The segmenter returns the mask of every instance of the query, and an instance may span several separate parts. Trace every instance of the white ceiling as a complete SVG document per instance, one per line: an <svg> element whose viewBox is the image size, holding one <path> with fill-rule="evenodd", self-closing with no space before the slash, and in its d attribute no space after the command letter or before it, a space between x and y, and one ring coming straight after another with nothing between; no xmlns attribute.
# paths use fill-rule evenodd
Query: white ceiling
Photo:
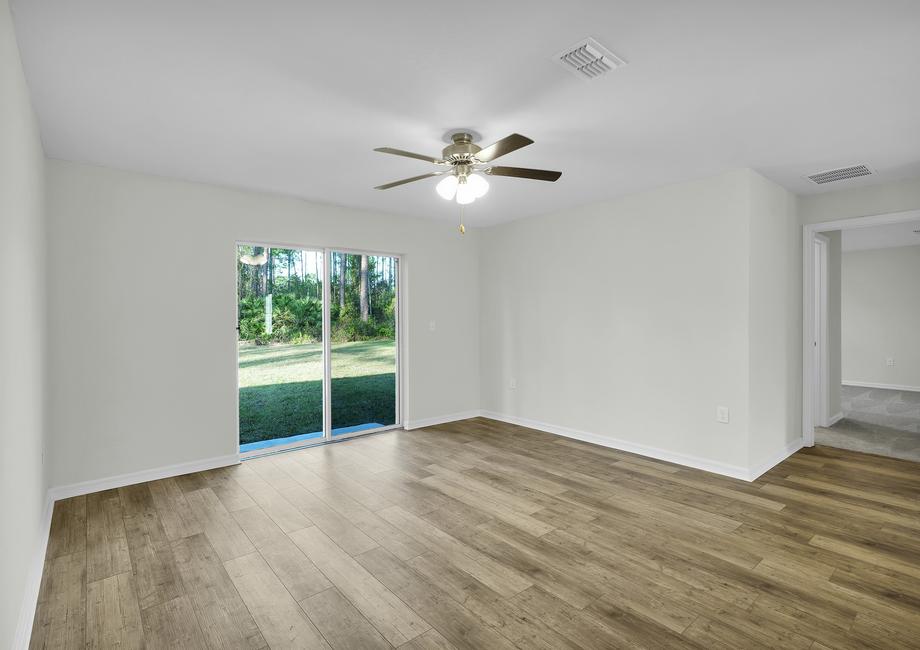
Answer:
<svg viewBox="0 0 920 650"><path fill-rule="evenodd" d="M917 221L845 230L842 231L841 247L844 252L861 250L920 245L920 212Z"/></svg>
<svg viewBox="0 0 920 650"><path fill-rule="evenodd" d="M426 163L372 152L373 147L389 146L437 155L446 130L469 126L490 142L516 131L537 143L501 159L501 164L563 170L563 177L555 184L509 178L493 178L491 193L467 209L467 224L489 224L602 200L634 191L749 165L799 194L920 175L920 1L844 0L610 0L554 2L419 1L309 2L298 0L12 0L19 41L48 156L293 195L318 201L435 218L456 219L456 206L436 197L433 179L379 192L372 186L429 171ZM549 58L590 34L630 64L593 82L579 80ZM820 187L801 180L804 174L858 163L868 163L879 175Z"/></svg>

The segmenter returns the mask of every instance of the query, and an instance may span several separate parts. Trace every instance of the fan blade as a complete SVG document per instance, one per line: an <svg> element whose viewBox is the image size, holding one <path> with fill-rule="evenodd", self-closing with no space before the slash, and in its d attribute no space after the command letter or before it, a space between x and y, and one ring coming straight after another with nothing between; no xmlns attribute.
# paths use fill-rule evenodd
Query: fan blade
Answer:
<svg viewBox="0 0 920 650"><path fill-rule="evenodd" d="M383 190L388 189L405 184L427 178L444 174L453 170L444 170L446 171L433 172L396 181L375 187L374 189Z"/></svg>
<svg viewBox="0 0 920 650"><path fill-rule="evenodd" d="M562 176L562 172L545 170L534 169L514 167L496 166L485 170L489 175L513 177L530 179L553 182Z"/></svg>
<svg viewBox="0 0 920 650"><path fill-rule="evenodd" d="M442 160L429 156L388 147L382 147L378 148L375 148L374 151L395 155L417 159L437 164L443 163Z"/></svg>
<svg viewBox="0 0 920 650"><path fill-rule="evenodd" d="M533 140L516 133L506 137L479 151L475 156L480 162L489 162L499 157L533 143Z"/></svg>

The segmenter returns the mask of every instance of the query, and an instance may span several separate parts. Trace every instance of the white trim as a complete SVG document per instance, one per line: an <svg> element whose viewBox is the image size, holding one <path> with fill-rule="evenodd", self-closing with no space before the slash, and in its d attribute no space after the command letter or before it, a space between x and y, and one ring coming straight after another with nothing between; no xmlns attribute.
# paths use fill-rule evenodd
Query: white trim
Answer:
<svg viewBox="0 0 920 650"><path fill-rule="evenodd" d="M751 482L776 465L780 463L803 447L803 441L799 439L794 440L764 462L752 469L720 462L610 437L545 423L525 418L488 411L481 411L482 417L539 430L553 434L631 453L746 481Z"/></svg>
<svg viewBox="0 0 920 650"><path fill-rule="evenodd" d="M840 384L847 386L851 386L895 390L913 392L920 392L920 386L915 386L892 384L847 380L842 380Z"/></svg>
<svg viewBox="0 0 920 650"><path fill-rule="evenodd" d="M46 496L44 510L40 524L41 538L31 560L24 590L24 595L19 618L11 647L14 650L27 650L30 644L31 636L41 583L46 552L49 539L51 519L54 501L49 490Z"/></svg>
<svg viewBox="0 0 920 650"><path fill-rule="evenodd" d="M241 459L238 453L228 455L187 462L94 480L56 487L49 489L49 497L55 501L76 496L98 492L104 490L201 471L239 464Z"/></svg>
<svg viewBox="0 0 920 650"><path fill-rule="evenodd" d="M405 421L404 429L409 430L438 425L472 418L481 416L482 412L477 409L468 411L410 421Z"/></svg>
<svg viewBox="0 0 920 650"><path fill-rule="evenodd" d="M813 392L814 374L812 352L814 338L813 319L806 316L814 309L814 250L812 244L815 233L837 230L845 230L883 225L916 221L920 212L919 210L882 214L807 224L803 224L803 265L802 286L803 290L802 371L802 417L803 445L814 446Z"/></svg>
<svg viewBox="0 0 920 650"><path fill-rule="evenodd" d="M844 417L844 413L842 411L830 417L829 416L827 427L832 427Z"/></svg>
<svg viewBox="0 0 920 650"><path fill-rule="evenodd" d="M772 456L766 461L750 470L748 481L753 481L801 449L804 445L803 439L796 439L786 444L784 448Z"/></svg>
<svg viewBox="0 0 920 650"><path fill-rule="evenodd" d="M699 457L649 446L624 440L537 421L490 411L483 411L482 416L487 418L534 429L598 445L710 472L747 481L751 481L749 468L728 464Z"/></svg>
<svg viewBox="0 0 920 650"><path fill-rule="evenodd" d="M331 440L332 420L331 395L331 379L332 375L331 362L331 327L332 265L333 253L328 249L323 249L323 271L321 331L322 355L323 366L321 407L323 420L322 431L322 441L327 442ZM345 264L345 255L341 264Z"/></svg>
<svg viewBox="0 0 920 650"><path fill-rule="evenodd" d="M813 378L816 398L816 416L814 420L817 425L828 426L829 416L829 367L828 344L829 329L828 320L828 290L829 262L828 248L830 241L828 237L820 233L815 233L813 242L820 258L816 260L815 297L815 308L811 313L816 325L814 353L818 367L818 371Z"/></svg>

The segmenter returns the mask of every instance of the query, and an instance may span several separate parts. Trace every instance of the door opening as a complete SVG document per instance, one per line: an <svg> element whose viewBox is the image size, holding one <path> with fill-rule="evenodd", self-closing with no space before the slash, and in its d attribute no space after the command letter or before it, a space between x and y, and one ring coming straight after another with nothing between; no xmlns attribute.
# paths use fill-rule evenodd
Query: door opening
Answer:
<svg viewBox="0 0 920 650"><path fill-rule="evenodd" d="M815 439L815 426L827 427L832 419L829 413L829 390L840 388L829 386L828 319L828 238L821 232L842 231L894 224L903 224L917 221L920 216L920 211L906 211L803 225L803 268L802 399L802 437L804 446L813 446Z"/></svg>
<svg viewBox="0 0 920 650"><path fill-rule="evenodd" d="M399 256L246 243L237 245L238 419L241 457L246 458L394 428L401 424L399 366Z"/></svg>

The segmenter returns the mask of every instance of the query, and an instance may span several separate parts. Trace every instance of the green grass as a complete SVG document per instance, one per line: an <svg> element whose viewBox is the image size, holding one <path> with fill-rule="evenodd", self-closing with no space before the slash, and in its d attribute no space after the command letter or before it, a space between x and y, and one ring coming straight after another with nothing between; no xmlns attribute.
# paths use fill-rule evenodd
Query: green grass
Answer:
<svg viewBox="0 0 920 650"><path fill-rule="evenodd" d="M239 353L240 443L246 443L322 431L322 344L299 344L258 346L241 342ZM395 423L395 344L392 340L332 344L332 408L333 428L376 422L387 425Z"/></svg>

